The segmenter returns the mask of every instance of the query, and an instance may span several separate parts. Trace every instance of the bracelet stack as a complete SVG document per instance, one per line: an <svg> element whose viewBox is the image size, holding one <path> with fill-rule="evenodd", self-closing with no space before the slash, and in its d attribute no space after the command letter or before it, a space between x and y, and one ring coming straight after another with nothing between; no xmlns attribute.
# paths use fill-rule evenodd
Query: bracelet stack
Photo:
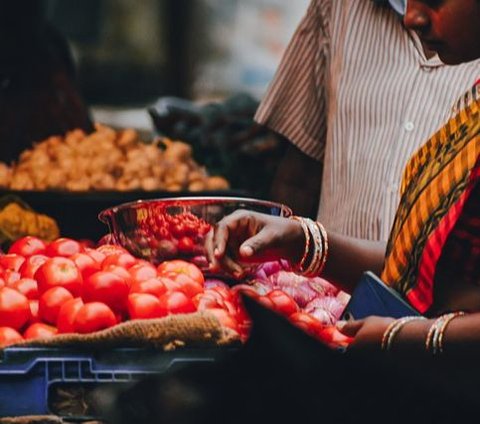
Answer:
<svg viewBox="0 0 480 424"><path fill-rule="evenodd" d="M305 249L301 259L295 269L296 272L308 277L314 277L320 275L324 268L327 260L328 252L328 240L326 231L322 224L306 218L295 216L291 218L300 222L305 236Z"/></svg>
<svg viewBox="0 0 480 424"><path fill-rule="evenodd" d="M415 316L408 316L396 320L391 323L387 328L383 335L381 345L382 350L387 351L391 350L393 342L395 338L402 328L408 323L414 321L420 320L424 320L427 318Z"/></svg>
<svg viewBox="0 0 480 424"><path fill-rule="evenodd" d="M442 354L444 351L444 343L443 345L444 335L447 327L451 321L458 317L465 315L465 312L455 312L443 315L436 319L430 328L426 338L425 345L426 351L434 355Z"/></svg>

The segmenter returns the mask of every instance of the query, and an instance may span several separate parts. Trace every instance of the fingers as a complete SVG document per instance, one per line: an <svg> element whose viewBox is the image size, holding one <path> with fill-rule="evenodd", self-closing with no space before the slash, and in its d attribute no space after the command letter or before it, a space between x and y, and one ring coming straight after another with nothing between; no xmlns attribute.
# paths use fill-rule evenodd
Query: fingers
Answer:
<svg viewBox="0 0 480 424"><path fill-rule="evenodd" d="M336 325L336 327L340 332L346 336L354 338L363 326L364 324L364 320L358 320L354 321L338 321Z"/></svg>
<svg viewBox="0 0 480 424"><path fill-rule="evenodd" d="M266 249L266 248L274 246L276 237L274 232L264 227L259 233L248 239L240 246L239 251L241 257L245 258L249 258L256 257L261 258L263 253Z"/></svg>

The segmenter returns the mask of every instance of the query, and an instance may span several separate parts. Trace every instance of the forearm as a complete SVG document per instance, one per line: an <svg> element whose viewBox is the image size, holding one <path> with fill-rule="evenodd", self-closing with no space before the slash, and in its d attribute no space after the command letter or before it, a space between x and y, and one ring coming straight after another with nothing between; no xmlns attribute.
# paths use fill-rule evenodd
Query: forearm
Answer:
<svg viewBox="0 0 480 424"><path fill-rule="evenodd" d="M351 293L359 280L363 272L369 270L380 276L383 266L386 248L386 242L369 241L345 236L339 234L328 232L329 247L328 258L323 276L327 279L333 282L347 292Z"/></svg>

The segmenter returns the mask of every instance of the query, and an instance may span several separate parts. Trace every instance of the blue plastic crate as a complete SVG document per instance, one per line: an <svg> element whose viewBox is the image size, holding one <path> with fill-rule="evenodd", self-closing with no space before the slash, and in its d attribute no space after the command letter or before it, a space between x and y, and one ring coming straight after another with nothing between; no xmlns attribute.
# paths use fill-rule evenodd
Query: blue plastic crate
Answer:
<svg viewBox="0 0 480 424"><path fill-rule="evenodd" d="M151 374L160 374L179 366L195 363L208 363L214 361L227 353L221 349L192 350L186 349L169 352L128 348L102 351L92 353L78 350L42 348L7 348L0 362L0 417L11 416L38 415L56 414L81 419L92 415L80 416L55 410L52 406L53 389L77 387L97 387L102 384L127 383Z"/></svg>

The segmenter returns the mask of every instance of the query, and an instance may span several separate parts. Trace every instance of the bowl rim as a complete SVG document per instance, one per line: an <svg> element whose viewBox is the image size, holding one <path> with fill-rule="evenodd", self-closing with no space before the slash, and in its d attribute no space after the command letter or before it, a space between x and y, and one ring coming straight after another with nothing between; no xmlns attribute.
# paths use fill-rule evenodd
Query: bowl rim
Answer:
<svg viewBox="0 0 480 424"><path fill-rule="evenodd" d="M194 202L212 202L212 204L218 202L232 202L255 203L263 206L282 209L287 213L287 217L293 215L292 209L288 206L282 203L267 200L245 197L213 196L185 196L181 197L174 197L150 199L142 199L117 205L103 210L98 214L98 219L104 223L108 223L106 219L108 215L116 214L121 210L150 203L163 203L179 201Z"/></svg>

